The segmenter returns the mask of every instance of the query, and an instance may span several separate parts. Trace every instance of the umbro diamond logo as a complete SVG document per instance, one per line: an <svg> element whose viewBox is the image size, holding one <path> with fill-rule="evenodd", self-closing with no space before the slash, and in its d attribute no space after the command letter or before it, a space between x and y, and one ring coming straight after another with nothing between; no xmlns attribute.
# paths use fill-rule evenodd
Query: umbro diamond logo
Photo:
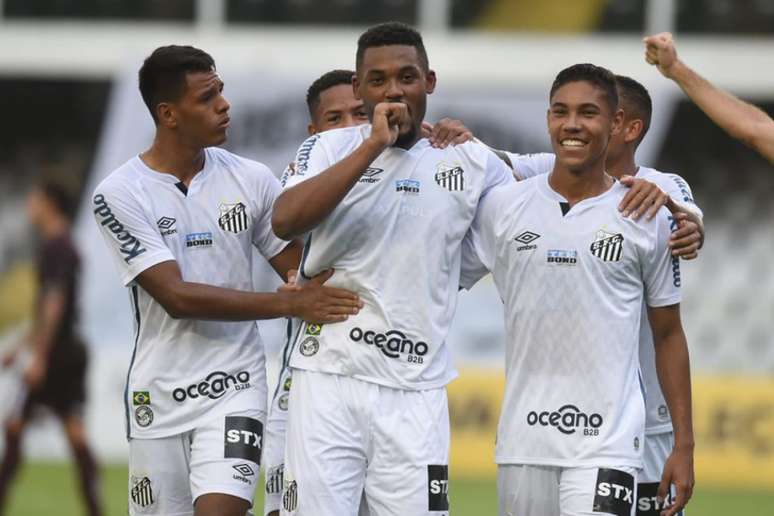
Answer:
<svg viewBox="0 0 774 516"><path fill-rule="evenodd" d="M254 470L247 464L240 464L232 466L234 470L235 470L242 475L246 477L250 476L254 476L255 474Z"/></svg>
<svg viewBox="0 0 774 516"><path fill-rule="evenodd" d="M358 182L371 184L379 182L382 178L377 176L382 173L384 169L372 167L368 167L361 175L361 177Z"/></svg>
<svg viewBox="0 0 774 516"><path fill-rule="evenodd" d="M540 238L540 235L530 231L525 231L515 237L514 236L514 241L524 244L516 248L517 251L521 251L537 249L537 245L531 243Z"/></svg>
<svg viewBox="0 0 774 516"><path fill-rule="evenodd" d="M171 217L163 216L157 221L157 225L160 231L162 236L165 236L177 233L177 229L173 227L176 223L176 219Z"/></svg>

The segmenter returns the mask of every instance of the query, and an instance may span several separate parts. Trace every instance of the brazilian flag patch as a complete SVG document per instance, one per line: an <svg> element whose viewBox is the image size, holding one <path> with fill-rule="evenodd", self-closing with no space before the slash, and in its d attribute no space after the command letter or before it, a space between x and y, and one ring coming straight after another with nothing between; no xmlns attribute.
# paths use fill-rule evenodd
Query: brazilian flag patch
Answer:
<svg viewBox="0 0 774 516"><path fill-rule="evenodd" d="M322 325L314 324L307 324L306 331L306 335L315 336L319 336L321 331Z"/></svg>
<svg viewBox="0 0 774 516"><path fill-rule="evenodd" d="M132 398L134 407L135 406L151 405L151 400L150 396L149 391L133 391L133 395Z"/></svg>

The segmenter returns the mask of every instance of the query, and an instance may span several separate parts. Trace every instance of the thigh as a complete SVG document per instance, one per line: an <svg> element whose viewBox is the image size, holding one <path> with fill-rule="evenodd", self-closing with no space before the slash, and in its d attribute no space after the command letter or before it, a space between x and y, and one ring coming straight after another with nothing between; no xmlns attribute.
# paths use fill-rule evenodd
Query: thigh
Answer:
<svg viewBox="0 0 774 516"><path fill-rule="evenodd" d="M606 468L587 467L583 468L562 468L559 487L561 516L595 516L600 514L611 514L617 516L634 516L638 469L631 467L622 466Z"/></svg>
<svg viewBox="0 0 774 516"><path fill-rule="evenodd" d="M205 424L201 425L192 432L190 468L190 487L194 503L201 496L215 493L228 495L248 502L251 508L259 475L265 414L262 410L250 409L230 412L214 417Z"/></svg>
<svg viewBox="0 0 774 516"><path fill-rule="evenodd" d="M448 401L445 388L422 391L406 391L379 387L378 399L374 400L365 490L369 510L372 516L395 516L409 514L413 516L449 514L448 480L449 432Z"/></svg>
<svg viewBox="0 0 774 516"><path fill-rule="evenodd" d="M547 466L515 465L499 465L497 479L499 516L539 516L559 514L559 468Z"/></svg>
<svg viewBox="0 0 774 516"><path fill-rule="evenodd" d="M190 432L176 436L156 439L132 439L129 443L129 516L147 515L180 516L193 516L193 503L189 483Z"/></svg>
<svg viewBox="0 0 774 516"><path fill-rule="evenodd" d="M286 437L284 483L281 514L304 516L356 516L361 498L366 468L365 445L365 433L368 427L367 418L358 408L357 399L376 386L340 376L294 369L292 386L290 393Z"/></svg>

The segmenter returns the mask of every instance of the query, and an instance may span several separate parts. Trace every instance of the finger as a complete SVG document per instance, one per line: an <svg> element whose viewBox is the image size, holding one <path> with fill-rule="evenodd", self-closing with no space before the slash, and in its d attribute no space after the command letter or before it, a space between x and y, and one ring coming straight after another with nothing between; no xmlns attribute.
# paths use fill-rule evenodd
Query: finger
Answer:
<svg viewBox="0 0 774 516"><path fill-rule="evenodd" d="M334 273L334 269L331 268L324 271L313 277L310 281L320 285L324 284Z"/></svg>
<svg viewBox="0 0 774 516"><path fill-rule="evenodd" d="M648 210L646 214L646 220L652 220L657 214L662 207L666 205L670 197L663 192L657 189L656 199L654 201L652 205Z"/></svg>
<svg viewBox="0 0 774 516"><path fill-rule="evenodd" d="M673 249L681 248L689 246L694 244L698 244L701 238L699 232L692 232L687 235L683 237L677 238L673 235L669 242L669 246Z"/></svg>
<svg viewBox="0 0 774 516"><path fill-rule="evenodd" d="M359 303L360 299L358 295L348 290L330 287L324 287L323 291L326 296L340 300L347 300L353 303Z"/></svg>
<svg viewBox="0 0 774 516"><path fill-rule="evenodd" d="M625 217L632 213L636 211L636 207L640 207L649 193L643 188L634 187L631 191L632 191L633 195L628 202L624 206L623 210L623 214Z"/></svg>
<svg viewBox="0 0 774 516"><path fill-rule="evenodd" d="M455 138L463 132L464 127L460 125L461 126L456 126L450 127L442 148L445 148L452 144Z"/></svg>
<svg viewBox="0 0 774 516"><path fill-rule="evenodd" d="M426 138L432 142L432 124L430 124L426 122L422 122L421 129L421 134L423 138Z"/></svg>
<svg viewBox="0 0 774 516"><path fill-rule="evenodd" d="M686 486L680 483L676 483L676 494L675 499L669 509L668 509L670 516L680 511L685 505L687 501L686 496Z"/></svg>
<svg viewBox="0 0 774 516"><path fill-rule="evenodd" d="M698 243L688 245L677 248L673 248L672 253L671 251L672 256L676 256L681 257L685 259L691 259L685 257L690 255L696 256L699 247Z"/></svg>
<svg viewBox="0 0 774 516"><path fill-rule="evenodd" d="M437 124L437 129L435 141L435 146L439 148L444 148L445 142L449 134L449 129L447 125L443 125Z"/></svg>
<svg viewBox="0 0 774 516"><path fill-rule="evenodd" d="M698 233L697 228L692 224L687 224L683 226L672 232L670 239L671 241L675 241L683 238L694 233Z"/></svg>
<svg viewBox="0 0 774 516"><path fill-rule="evenodd" d="M331 305L326 307L326 313L329 315L339 316L343 315L347 316L356 314L360 311L358 307L344 306L337 306Z"/></svg>
<svg viewBox="0 0 774 516"><path fill-rule="evenodd" d="M473 134L469 131L465 131L460 134L454 139L453 144L456 145L462 144L473 140Z"/></svg>
<svg viewBox="0 0 774 516"><path fill-rule="evenodd" d="M697 252L694 252L694 253L686 255L681 255L680 258L684 260L693 260L699 257Z"/></svg>
<svg viewBox="0 0 774 516"><path fill-rule="evenodd" d="M671 476L670 471L666 468L670 465L666 464L664 469L656 494L659 505L663 504L663 503L666 498L669 491L670 482Z"/></svg>
<svg viewBox="0 0 774 516"><path fill-rule="evenodd" d="M346 315L336 315L320 314L319 316L313 317L314 321L306 321L315 324L324 324L340 322L346 321L349 317Z"/></svg>

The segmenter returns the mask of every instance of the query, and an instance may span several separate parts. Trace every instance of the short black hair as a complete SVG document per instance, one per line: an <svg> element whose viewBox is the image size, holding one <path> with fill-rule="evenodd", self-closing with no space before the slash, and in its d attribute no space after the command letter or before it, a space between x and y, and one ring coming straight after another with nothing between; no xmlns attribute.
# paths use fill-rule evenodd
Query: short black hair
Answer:
<svg viewBox="0 0 774 516"><path fill-rule="evenodd" d="M194 72L208 72L216 69L213 58L207 53L197 48L190 46L170 45L157 48L144 62L139 71L139 87L143 100L150 111L154 121L158 122L155 108L159 103L177 100L185 92L186 74Z"/></svg>
<svg viewBox="0 0 774 516"><path fill-rule="evenodd" d="M314 117L314 111L319 104L321 93L329 88L340 85L351 85L354 72L350 70L338 69L325 73L313 82L308 89L306 97L306 101L311 118Z"/></svg>
<svg viewBox="0 0 774 516"><path fill-rule="evenodd" d="M552 98L556 91L567 83L584 81L590 83L605 92L612 114L617 110L619 101L616 86L615 75L608 69L588 63L582 63L573 65L560 71L556 77L551 87L549 98Z"/></svg>
<svg viewBox="0 0 774 516"><path fill-rule="evenodd" d="M411 26L400 22L386 22L369 28L359 37L356 58L356 66L359 70L362 64L364 54L366 49L370 48L394 45L413 46L416 50L422 67L426 72L429 68L429 62L426 50L424 46L421 34Z"/></svg>
<svg viewBox="0 0 774 516"><path fill-rule="evenodd" d="M35 187L55 208L61 215L64 215L67 219L72 220L74 213L74 200L68 188L61 183L50 179L43 179L36 182Z"/></svg>
<svg viewBox="0 0 774 516"><path fill-rule="evenodd" d="M625 118L630 119L634 118L642 120L643 124L643 129L640 135L638 142L642 140L648 131L651 123L652 113L652 100L647 89L640 83L634 79L627 76L617 75L615 77L619 97L625 114Z"/></svg>

